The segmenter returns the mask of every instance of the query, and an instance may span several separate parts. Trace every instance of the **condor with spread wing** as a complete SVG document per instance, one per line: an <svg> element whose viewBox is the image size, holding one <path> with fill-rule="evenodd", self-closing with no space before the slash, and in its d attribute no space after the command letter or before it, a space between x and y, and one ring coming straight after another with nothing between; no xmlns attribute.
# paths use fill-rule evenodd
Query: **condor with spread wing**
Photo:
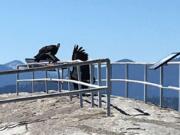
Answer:
<svg viewBox="0 0 180 135"><path fill-rule="evenodd" d="M87 61L88 59L88 55L83 48L78 46L79 45L75 45L74 48L72 58L72 60L76 60ZM82 65L84 66L80 66L81 77L81 81L88 83L90 82L90 72L89 65ZM70 74L71 78L71 79L76 80L78 80L77 69L77 67L73 67L73 69ZM78 88L78 84L73 83L75 84L73 84L75 90L79 89ZM84 89L88 87L87 86L81 86L83 90Z"/></svg>
<svg viewBox="0 0 180 135"><path fill-rule="evenodd" d="M60 43L56 44L58 45L49 45L41 48L36 56L34 56L36 62L38 62L42 60L48 60L49 62L53 62L54 63L60 60L55 56L58 51L59 47L60 47Z"/></svg>

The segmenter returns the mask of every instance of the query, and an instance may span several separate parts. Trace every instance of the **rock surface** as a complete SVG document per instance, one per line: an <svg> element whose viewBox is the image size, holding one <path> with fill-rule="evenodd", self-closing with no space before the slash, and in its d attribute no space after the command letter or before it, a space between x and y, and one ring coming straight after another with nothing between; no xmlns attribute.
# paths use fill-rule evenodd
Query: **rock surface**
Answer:
<svg viewBox="0 0 180 135"><path fill-rule="evenodd" d="M180 113L175 111L166 109L162 109L153 105L149 105L139 101L127 99L120 97L112 97L111 104L111 116L109 117L106 116L105 102L106 102L104 97L103 108L99 108L97 107L91 108L88 97L85 97L84 108L79 108L79 99L74 97L72 101L69 100L69 97L58 97L54 98L50 98L27 101L14 103L2 104L0 106L0 135L71 135L132 135L136 134L149 135L180 135Z"/></svg>

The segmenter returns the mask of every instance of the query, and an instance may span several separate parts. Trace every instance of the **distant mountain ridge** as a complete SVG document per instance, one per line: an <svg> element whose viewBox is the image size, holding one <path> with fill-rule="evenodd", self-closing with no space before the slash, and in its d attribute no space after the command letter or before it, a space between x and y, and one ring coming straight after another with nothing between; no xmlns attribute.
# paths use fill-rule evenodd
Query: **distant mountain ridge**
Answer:
<svg viewBox="0 0 180 135"><path fill-rule="evenodd" d="M123 59L116 61L117 62L135 62L133 60L127 59Z"/></svg>
<svg viewBox="0 0 180 135"><path fill-rule="evenodd" d="M6 63L4 65L12 69L16 69L17 65L20 65L25 64L21 61L17 60L13 60L13 61Z"/></svg>
<svg viewBox="0 0 180 135"><path fill-rule="evenodd" d="M16 69L17 65L19 65L24 64L24 63L18 60L14 60L12 61L4 64L0 64L0 71L11 70Z"/></svg>

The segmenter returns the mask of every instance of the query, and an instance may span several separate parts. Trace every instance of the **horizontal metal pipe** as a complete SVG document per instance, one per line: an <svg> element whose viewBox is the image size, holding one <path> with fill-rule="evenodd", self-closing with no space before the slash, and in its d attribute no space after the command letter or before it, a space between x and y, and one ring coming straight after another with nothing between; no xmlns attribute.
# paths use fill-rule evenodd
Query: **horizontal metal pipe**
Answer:
<svg viewBox="0 0 180 135"><path fill-rule="evenodd" d="M127 64L132 65L148 65L149 64L150 65L155 63L151 63L141 62L113 62L110 64L114 65L112 64L117 65Z"/></svg>
<svg viewBox="0 0 180 135"><path fill-rule="evenodd" d="M110 61L109 59L99 59L95 60L88 61L78 62L74 61L76 62L67 62L59 63L54 65L50 65L41 67L30 68L26 69L20 69L12 70L4 71L0 71L0 75L12 74L19 73L27 72L38 71L47 70L59 68L66 68L70 66L75 66L80 65L78 66L84 65L88 65L88 64L101 62L102 63L106 63Z"/></svg>
<svg viewBox="0 0 180 135"><path fill-rule="evenodd" d="M135 83L144 84L156 87L165 89L169 89L173 90L180 91L180 88L178 87L171 86L165 87L159 84L148 82L136 80L122 79L111 79L111 82L120 82L118 81L123 82L128 82ZM102 81L106 81L106 79L102 79Z"/></svg>
<svg viewBox="0 0 180 135"><path fill-rule="evenodd" d="M75 95L81 93L87 93L91 92L96 91L106 90L108 88L106 87L100 87L102 88L97 88L87 89L72 91L57 93L49 94L37 95L31 96L21 97L8 99L0 100L0 104L15 102L25 101L30 100L40 99L53 97L62 96L66 96Z"/></svg>
<svg viewBox="0 0 180 135"><path fill-rule="evenodd" d="M120 64L120 65L123 64L138 65L151 65L156 63L154 62L112 62L111 64L117 65ZM167 65L171 64L169 65L174 64L175 64L179 65L180 63L180 61L170 61L172 62L168 62Z"/></svg>
<svg viewBox="0 0 180 135"><path fill-rule="evenodd" d="M29 82L36 81L36 82L40 81L38 82L43 81L50 81L59 82L63 82L76 83L77 84L86 86L96 88L100 88L100 86L96 85L83 82L75 80L67 79L60 79L46 78L41 78L39 79L27 79L17 80L17 82Z"/></svg>

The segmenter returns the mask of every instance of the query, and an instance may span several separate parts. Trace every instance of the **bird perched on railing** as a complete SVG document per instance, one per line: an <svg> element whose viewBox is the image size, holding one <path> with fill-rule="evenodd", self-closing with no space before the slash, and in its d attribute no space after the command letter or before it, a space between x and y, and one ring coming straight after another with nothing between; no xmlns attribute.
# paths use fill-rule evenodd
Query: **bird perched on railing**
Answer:
<svg viewBox="0 0 180 135"><path fill-rule="evenodd" d="M86 53L84 49L82 48L84 47L80 47L77 45L75 45L73 51L72 58L73 62L75 60L87 61L88 59L88 53ZM88 83L90 83L90 72L89 65L82 65L84 66L80 66L80 71L81 73L80 72L81 81ZM75 65L70 73L70 75L71 79L76 80L78 80L77 68ZM78 84L73 83L74 89L77 90L78 88ZM81 86L82 90L83 89L87 88L87 86Z"/></svg>
<svg viewBox="0 0 180 135"><path fill-rule="evenodd" d="M58 51L59 47L60 47L60 43L56 44L58 45L49 45L41 48L36 56L34 56L36 62L40 62L42 60L48 60L49 62L50 64L50 62L54 63L60 60L55 56Z"/></svg>

